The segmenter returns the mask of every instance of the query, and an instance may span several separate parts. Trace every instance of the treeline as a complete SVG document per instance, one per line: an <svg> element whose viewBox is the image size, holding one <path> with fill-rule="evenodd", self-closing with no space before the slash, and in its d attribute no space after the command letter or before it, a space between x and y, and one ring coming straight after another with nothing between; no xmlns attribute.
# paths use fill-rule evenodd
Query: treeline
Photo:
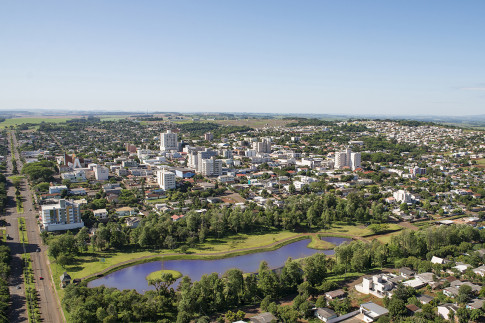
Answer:
<svg viewBox="0 0 485 323"><path fill-rule="evenodd" d="M286 126L289 127L294 127L313 126L331 126L335 124L335 122L313 118L310 119L306 118L297 118L287 117L289 118L284 118L284 120L294 120L296 121L287 124Z"/></svg>
<svg viewBox="0 0 485 323"><path fill-rule="evenodd" d="M6 179L5 175L1 174L0 175L0 214L3 214L5 210L7 203L7 196Z"/></svg>
<svg viewBox="0 0 485 323"><path fill-rule="evenodd" d="M219 137L225 135L233 133L243 132L247 132L253 130L253 129L247 126L237 126L233 125L223 126L215 123L207 122L193 122L189 123L186 123L178 125L179 130L183 133L187 133L193 136L201 136L206 133L211 132L215 137Z"/></svg>
<svg viewBox="0 0 485 323"><path fill-rule="evenodd" d="M296 230L303 227L307 229L315 228L325 228L338 221L348 223L383 222L387 221L387 215L382 204L365 201L361 194L349 194L345 200L330 193L320 197L309 193L310 198L290 197L283 208L250 206L244 210L237 208L209 209L206 213L202 214L190 210L185 217L174 223L169 216L150 215L143 219L139 226L129 233L130 242L138 245L143 248L166 248L173 249L180 246L194 247L198 243L202 243L209 237L217 238L236 233L263 232L270 232L276 230Z"/></svg>
<svg viewBox="0 0 485 323"><path fill-rule="evenodd" d="M9 322L8 318L8 314L10 299L10 295L8 283L7 279L10 274L10 262L11 258L10 253L10 249L4 245L0 245L0 322Z"/></svg>
<svg viewBox="0 0 485 323"><path fill-rule="evenodd" d="M126 321L132 322L139 321L188 323L195 319L199 322L211 322L213 317L219 315L217 322L225 322L225 318L234 317L234 312L244 305L254 305L259 304L286 322L293 322L300 318L310 318L312 305L307 298L336 288L336 284L325 281L332 268L332 261L320 252L299 263L289 258L282 269L276 271L269 269L267 263L263 261L257 274L245 275L238 269L230 269L220 276L216 273L203 276L200 281L192 282L188 276L183 277L178 288L178 295L170 285L175 281L170 274L163 275L161 279L149 282L155 286L156 291L147 291L143 296L132 290L119 291L113 288L98 287L94 288L71 285L66 288L63 303L73 322L92 322L101 321L105 322ZM297 306L285 306L279 307L273 302L281 297L298 294L295 299Z"/></svg>

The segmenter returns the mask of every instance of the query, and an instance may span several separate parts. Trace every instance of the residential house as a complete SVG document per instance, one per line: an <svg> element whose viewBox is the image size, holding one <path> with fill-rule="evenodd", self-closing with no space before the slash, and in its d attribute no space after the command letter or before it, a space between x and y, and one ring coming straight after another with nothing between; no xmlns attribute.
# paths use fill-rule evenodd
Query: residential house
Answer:
<svg viewBox="0 0 485 323"><path fill-rule="evenodd" d="M445 303L447 304L440 305L436 308L438 308L438 315L444 318L444 319L449 320L451 319L452 315L451 313L456 313L459 308L458 306L450 303Z"/></svg>
<svg viewBox="0 0 485 323"><path fill-rule="evenodd" d="M325 293L325 295L326 299L330 300L341 299L345 297L346 293L344 290L340 289L332 291Z"/></svg>
<svg viewBox="0 0 485 323"><path fill-rule="evenodd" d="M131 216L136 214L135 209L131 207L122 207L115 210L116 215L121 216Z"/></svg>
<svg viewBox="0 0 485 323"><path fill-rule="evenodd" d="M395 284L390 280L396 276L389 274L378 274L380 275L370 276L364 277L362 283L355 285L356 290L362 293L367 294L371 294L380 298L384 298L386 295L389 296L389 292L393 289Z"/></svg>
<svg viewBox="0 0 485 323"><path fill-rule="evenodd" d="M99 210L94 210L93 212L94 216L99 218L102 219L107 218L108 216L108 211L105 209L97 209Z"/></svg>
<svg viewBox="0 0 485 323"><path fill-rule="evenodd" d="M278 320L273 314L269 312L265 312L252 317L249 320L250 323L270 323L274 321L278 321Z"/></svg>
<svg viewBox="0 0 485 323"><path fill-rule="evenodd" d="M364 318L363 318L365 322L373 322L375 321L381 317L388 314L389 312L387 309L372 302L368 302L360 305L360 313L364 315Z"/></svg>
<svg viewBox="0 0 485 323"><path fill-rule="evenodd" d="M314 313L314 316L321 320L321 321L326 322L332 319L337 317L337 316L336 312L329 308L317 308Z"/></svg>

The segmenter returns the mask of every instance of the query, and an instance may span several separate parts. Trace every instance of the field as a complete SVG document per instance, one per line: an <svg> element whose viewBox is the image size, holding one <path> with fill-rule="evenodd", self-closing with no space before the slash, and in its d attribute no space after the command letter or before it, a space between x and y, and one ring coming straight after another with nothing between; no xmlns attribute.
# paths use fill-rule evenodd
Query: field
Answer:
<svg viewBox="0 0 485 323"><path fill-rule="evenodd" d="M3 122L0 123L0 128L6 128L12 126L16 127L16 126L27 123L34 124L39 124L43 122L50 123L64 123L68 120L70 120L74 118L72 117L68 118L64 117L60 117L58 118L54 117L50 118L49 117L29 118L25 117L27 118L15 118L7 119Z"/></svg>
<svg viewBox="0 0 485 323"><path fill-rule="evenodd" d="M477 162L476 166L481 168L485 168L485 158L481 158L483 159L477 159L476 162Z"/></svg>

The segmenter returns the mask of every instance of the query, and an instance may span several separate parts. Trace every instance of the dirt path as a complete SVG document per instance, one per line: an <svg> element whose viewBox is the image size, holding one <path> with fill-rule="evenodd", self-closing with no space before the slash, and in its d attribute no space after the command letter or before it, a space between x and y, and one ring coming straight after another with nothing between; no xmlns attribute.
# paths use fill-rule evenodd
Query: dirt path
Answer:
<svg viewBox="0 0 485 323"><path fill-rule="evenodd" d="M406 229L410 229L414 231L420 230L419 229L419 228L413 224L409 222L398 222L397 224L402 227Z"/></svg>

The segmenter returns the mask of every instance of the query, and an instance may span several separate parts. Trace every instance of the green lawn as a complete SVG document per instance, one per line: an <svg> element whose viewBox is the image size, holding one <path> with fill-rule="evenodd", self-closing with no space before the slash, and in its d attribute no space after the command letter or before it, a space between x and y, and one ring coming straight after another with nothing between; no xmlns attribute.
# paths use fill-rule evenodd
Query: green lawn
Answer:
<svg viewBox="0 0 485 323"><path fill-rule="evenodd" d="M182 275L179 271L173 270L161 270L153 272L146 276L146 280L149 281L149 280L161 278L162 274L172 274L172 276L176 279L177 279L183 276Z"/></svg>
<svg viewBox="0 0 485 323"><path fill-rule="evenodd" d="M312 238L311 242L306 246L309 248L323 250L333 249L335 246L335 245L329 242L322 240L321 240L319 236L314 235L310 237Z"/></svg>

